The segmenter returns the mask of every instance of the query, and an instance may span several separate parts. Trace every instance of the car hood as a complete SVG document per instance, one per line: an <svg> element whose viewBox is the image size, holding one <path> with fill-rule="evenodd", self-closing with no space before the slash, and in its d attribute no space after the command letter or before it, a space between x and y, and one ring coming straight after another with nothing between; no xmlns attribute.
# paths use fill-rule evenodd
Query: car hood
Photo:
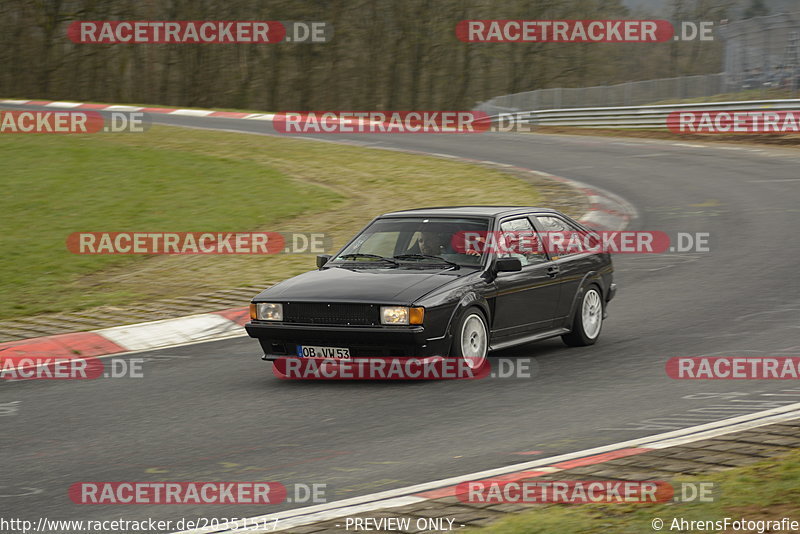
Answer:
<svg viewBox="0 0 800 534"><path fill-rule="evenodd" d="M354 269L338 267L320 270L311 271L291 278L263 291L253 300L280 300L360 302L389 303L412 303L431 291L465 275L476 272L468 268L441 270L395 269L378 268Z"/></svg>

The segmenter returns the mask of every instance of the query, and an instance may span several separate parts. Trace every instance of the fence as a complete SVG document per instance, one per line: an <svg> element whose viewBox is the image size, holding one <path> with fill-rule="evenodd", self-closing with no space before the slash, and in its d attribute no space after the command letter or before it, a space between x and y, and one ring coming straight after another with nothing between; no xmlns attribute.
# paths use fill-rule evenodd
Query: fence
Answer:
<svg viewBox="0 0 800 534"><path fill-rule="evenodd" d="M779 96L764 94L766 89L785 89L794 97L800 84L800 12L762 16L721 24L718 35L724 40L723 73L657 79L591 87L541 89L496 97L478 105L477 109L492 114L512 111L611 106L635 106L661 103L672 100L706 98L717 94L757 90L755 98L766 98Z"/></svg>
<svg viewBox="0 0 800 534"><path fill-rule="evenodd" d="M704 98L717 94L749 88L733 81L724 73L714 74L668 78L631 82L608 86L599 86L580 88L562 88L542 89L497 97L478 105L476 109L491 114L512 111L611 106L633 106L651 104L666 100L692 98Z"/></svg>
<svg viewBox="0 0 800 534"><path fill-rule="evenodd" d="M527 121L538 126L559 126L597 128L622 128L633 129L637 128L658 129L667 128L667 118L670 113L677 111L726 111L730 112L759 110L784 111L800 111L800 99L783 99L781 100L764 100L744 101L641 106L534 110L514 112L517 120ZM495 121L499 118L495 115Z"/></svg>

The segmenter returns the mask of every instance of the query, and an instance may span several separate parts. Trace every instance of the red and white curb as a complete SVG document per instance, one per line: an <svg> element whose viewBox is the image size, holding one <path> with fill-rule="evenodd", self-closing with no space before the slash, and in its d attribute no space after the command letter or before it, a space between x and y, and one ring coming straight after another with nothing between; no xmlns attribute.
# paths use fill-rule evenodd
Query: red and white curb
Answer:
<svg viewBox="0 0 800 534"><path fill-rule="evenodd" d="M419 503L428 500L456 495L456 489L459 483L490 479L495 480L516 481L583 466L599 464L615 459L703 440L789 420L800 418L800 402L777 408L683 429L523 463L458 476L338 501L243 519L218 530L203 529L183 531L175 534L191 534L241 532L249 526L277 522L270 530L279 531L367 512L389 509Z"/></svg>
<svg viewBox="0 0 800 534"><path fill-rule="evenodd" d="M82 332L64 334L0 343L0 367L5 368L9 359L14 365L26 367L29 360L72 359L104 356L136 351L141 351L215 340L245 335L242 327L249 319L249 309L245 307L172 319L161 320Z"/></svg>
<svg viewBox="0 0 800 534"><path fill-rule="evenodd" d="M222 111L199 109L183 109L133 106L125 105L93 104L76 102L27 100L4 99L0 100L0 104L19 106L30 105L49 107L60 109L79 109L97 111L140 112L199 117L273 121L275 114L267 113L254 113ZM362 119L336 118L330 118L329 122L338 122L344 125L354 126L368 124L382 124L379 122ZM456 133L460 131L454 128L441 128L442 132L450 131Z"/></svg>
<svg viewBox="0 0 800 534"><path fill-rule="evenodd" d="M96 357L134 351L159 349L183 344L210 341L246 334L241 327L249 320L249 308L236 308L217 312L90 331L27 339L12 342L0 343L0 365L7 359ZM594 229L617 231L625 229L637 215L635 208L617 195L580 182L538 171L496 162L469 159L450 155L381 147L373 147L383 149L490 165L527 172L569 185L589 199L590 208L578 221ZM41 106L49 108L158 113L187 116L228 118L248 120L272 120L275 114L260 114L207 110L166 108L56 101L3 99L0 104L19 106Z"/></svg>
<svg viewBox="0 0 800 534"><path fill-rule="evenodd" d="M80 109L98 111L140 112L203 117L231 118L253 120L272 120L275 114L265 114L194 109L182 109L151 107L145 107L122 105L96 104L73 102L4 99L0 100L0 104L19 106L30 105L49 107L63 109Z"/></svg>

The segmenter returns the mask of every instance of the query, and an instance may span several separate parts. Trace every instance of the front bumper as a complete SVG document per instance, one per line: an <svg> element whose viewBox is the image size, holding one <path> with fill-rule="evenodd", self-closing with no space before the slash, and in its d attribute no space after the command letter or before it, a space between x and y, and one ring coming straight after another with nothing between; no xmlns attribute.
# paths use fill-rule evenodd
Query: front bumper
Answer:
<svg viewBox="0 0 800 534"><path fill-rule="evenodd" d="M297 353L297 345L311 345L349 348L352 357L421 357L443 355L449 350L449 340L445 338L428 339L423 326L374 326L367 327L341 326L303 325L251 321L244 326L249 336L258 339L264 351L264 359L271 360L283 357L295 357Z"/></svg>

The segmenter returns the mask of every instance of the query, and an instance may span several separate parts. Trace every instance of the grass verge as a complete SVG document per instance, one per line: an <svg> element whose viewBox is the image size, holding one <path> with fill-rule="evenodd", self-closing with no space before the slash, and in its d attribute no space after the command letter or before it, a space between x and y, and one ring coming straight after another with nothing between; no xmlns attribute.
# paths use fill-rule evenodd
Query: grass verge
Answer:
<svg viewBox="0 0 800 534"><path fill-rule="evenodd" d="M664 522L662 532L699 532L679 528L680 517L688 521L705 521L722 520L727 517L733 520L779 520L784 517L800 521L800 450L744 467L730 469L703 476L681 477L677 481L715 482L715 503L618 504L550 505L509 517L487 527L467 531L484 534L500 534L575 533L588 534L599 533L639 534L645 532L655 532L652 521L657 517ZM712 529L707 532L720 532L724 529ZM773 529L765 532L779 532Z"/></svg>
<svg viewBox="0 0 800 534"><path fill-rule="evenodd" d="M275 137L155 126L143 134L51 135L3 136L0 140L0 156L4 164L0 205L0 318L82 309L103 305L118 305L280 280L314 267L314 257L307 255L245 256L81 256L69 253L64 242L70 233L92 231L296 231L329 233L338 247L372 217L386 211L430 205L478 204L535 204L549 200L536 187L506 173L476 165L403 153Z"/></svg>

